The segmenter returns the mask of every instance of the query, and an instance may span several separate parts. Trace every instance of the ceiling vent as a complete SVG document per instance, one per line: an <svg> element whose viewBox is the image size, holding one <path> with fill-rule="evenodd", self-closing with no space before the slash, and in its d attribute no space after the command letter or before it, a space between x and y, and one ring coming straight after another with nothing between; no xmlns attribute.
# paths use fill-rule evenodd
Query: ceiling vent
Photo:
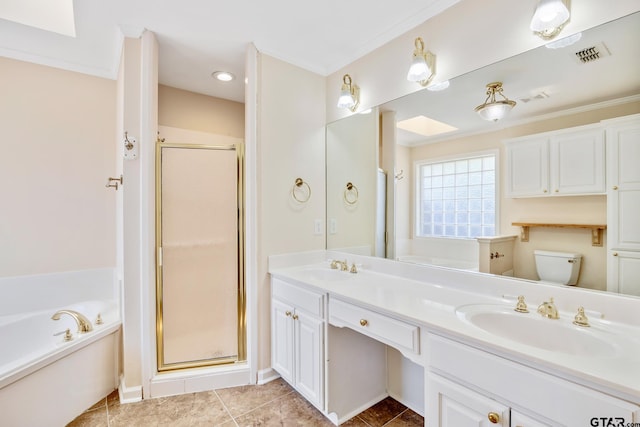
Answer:
<svg viewBox="0 0 640 427"><path fill-rule="evenodd" d="M592 46L588 47L574 53L579 62L584 63L588 63L593 62L603 57L611 55L606 46L602 43L597 43Z"/></svg>
<svg viewBox="0 0 640 427"><path fill-rule="evenodd" d="M550 97L550 95L543 91L535 95L528 97L524 98L520 98L519 101L523 103L527 103L532 101L545 99Z"/></svg>

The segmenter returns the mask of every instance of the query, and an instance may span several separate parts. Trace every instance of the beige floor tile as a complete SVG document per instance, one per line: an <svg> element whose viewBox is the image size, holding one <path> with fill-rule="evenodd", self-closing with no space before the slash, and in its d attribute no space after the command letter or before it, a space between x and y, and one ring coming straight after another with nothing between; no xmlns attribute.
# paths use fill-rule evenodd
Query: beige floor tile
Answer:
<svg viewBox="0 0 640 427"><path fill-rule="evenodd" d="M67 424L67 427L108 427L107 409L105 405L104 407L88 410L73 420L71 423Z"/></svg>
<svg viewBox="0 0 640 427"><path fill-rule="evenodd" d="M294 392L279 399L272 401L257 408L241 416L236 418L236 423L241 427L270 426L297 427L331 427L334 425L327 419L316 409L297 393Z"/></svg>
<svg viewBox="0 0 640 427"><path fill-rule="evenodd" d="M293 389L283 379L278 379L262 385L252 385L215 390L216 392L233 417L237 417L250 411L264 404L272 401L293 392Z"/></svg>
<svg viewBox="0 0 640 427"><path fill-rule="evenodd" d="M109 419L111 427L124 426L142 426L146 425L161 426L208 426L217 425L233 420L214 391L209 392L193 393L176 396L145 400L140 402L122 405L115 405L109 408Z"/></svg>

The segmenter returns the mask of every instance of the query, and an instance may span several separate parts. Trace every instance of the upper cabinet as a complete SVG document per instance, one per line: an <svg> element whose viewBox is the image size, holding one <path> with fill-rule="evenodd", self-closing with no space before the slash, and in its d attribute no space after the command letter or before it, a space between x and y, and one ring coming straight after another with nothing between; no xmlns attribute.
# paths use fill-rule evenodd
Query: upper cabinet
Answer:
<svg viewBox="0 0 640 427"><path fill-rule="evenodd" d="M506 197L530 197L563 196L594 194L605 194L605 156L604 129L599 125L591 125L517 138L505 141L507 169L506 178Z"/></svg>

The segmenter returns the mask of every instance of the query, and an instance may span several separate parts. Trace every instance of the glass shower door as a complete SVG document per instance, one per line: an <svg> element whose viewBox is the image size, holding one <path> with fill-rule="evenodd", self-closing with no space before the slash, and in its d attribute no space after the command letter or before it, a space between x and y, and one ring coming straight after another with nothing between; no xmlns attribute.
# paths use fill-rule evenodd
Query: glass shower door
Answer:
<svg viewBox="0 0 640 427"><path fill-rule="evenodd" d="M160 144L158 148L158 204L157 227L158 259L157 315L158 371L236 362L245 359L244 332L244 304L242 226L242 164L241 147L235 145L218 147Z"/></svg>

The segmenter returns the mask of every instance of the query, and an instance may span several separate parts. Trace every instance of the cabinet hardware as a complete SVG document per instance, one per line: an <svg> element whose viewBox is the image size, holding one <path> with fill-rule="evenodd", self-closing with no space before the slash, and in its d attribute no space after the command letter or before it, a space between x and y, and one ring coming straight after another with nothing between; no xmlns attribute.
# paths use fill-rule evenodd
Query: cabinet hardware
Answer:
<svg viewBox="0 0 640 427"><path fill-rule="evenodd" d="M618 255L617 251L616 253L615 251L612 255L615 257L619 256Z"/></svg>
<svg viewBox="0 0 640 427"><path fill-rule="evenodd" d="M558 193L559 191L559 189L556 189L555 192Z"/></svg>
<svg viewBox="0 0 640 427"><path fill-rule="evenodd" d="M286 311L285 314L288 318L289 317L292 315L291 311Z"/></svg>
<svg viewBox="0 0 640 427"><path fill-rule="evenodd" d="M498 413L493 412L489 412L491 413L488 413L488 418L491 423L496 424L500 421L500 417Z"/></svg>
<svg viewBox="0 0 640 427"><path fill-rule="evenodd" d="M360 319L359 324L360 322L361 327L362 325L363 327L368 325L368 321L365 319Z"/></svg>
<svg viewBox="0 0 640 427"><path fill-rule="evenodd" d="M293 320L297 320L299 318L298 315L295 314L292 316Z"/></svg>
<svg viewBox="0 0 640 427"><path fill-rule="evenodd" d="M613 186L612 189L614 190L618 190L618 186Z"/></svg>

